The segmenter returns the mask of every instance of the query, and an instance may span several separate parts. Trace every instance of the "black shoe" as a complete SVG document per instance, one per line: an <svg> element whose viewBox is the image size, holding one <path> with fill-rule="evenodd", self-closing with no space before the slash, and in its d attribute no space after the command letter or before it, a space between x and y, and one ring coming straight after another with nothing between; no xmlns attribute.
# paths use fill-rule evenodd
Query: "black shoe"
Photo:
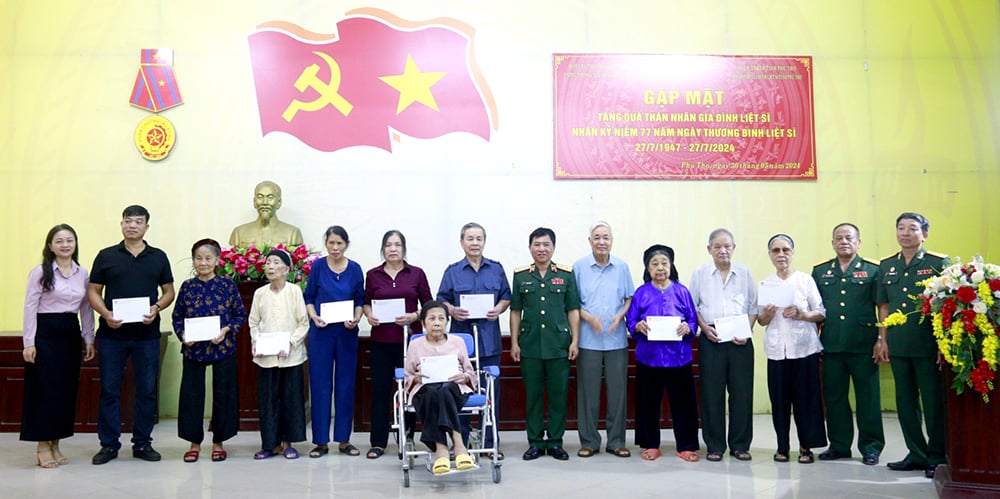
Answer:
<svg viewBox="0 0 1000 499"><path fill-rule="evenodd" d="M542 449L537 447L532 446L523 454L522 459L526 461L534 460L538 458L546 452Z"/></svg>
<svg viewBox="0 0 1000 499"><path fill-rule="evenodd" d="M926 467L919 466L915 463L907 459L904 459L900 461L887 463L887 467L891 470L896 471L909 471L921 469Z"/></svg>
<svg viewBox="0 0 1000 499"><path fill-rule="evenodd" d="M569 459L569 454L561 447L557 446L553 447L547 449L547 454L553 457L558 460L562 460L564 461Z"/></svg>
<svg viewBox="0 0 1000 499"><path fill-rule="evenodd" d="M850 453L843 453L833 449L829 449L822 453L818 456L820 460L825 461L829 461L841 459L850 457Z"/></svg>
<svg viewBox="0 0 1000 499"><path fill-rule="evenodd" d="M102 447L98 453L93 456L92 460L92 464L97 465L101 465L105 464L114 459L118 457L118 450L110 447Z"/></svg>
<svg viewBox="0 0 1000 499"><path fill-rule="evenodd" d="M874 454L864 454L862 462L866 465L872 466L878 464L879 460L878 455Z"/></svg>
<svg viewBox="0 0 1000 499"><path fill-rule="evenodd" d="M161 455L150 446L146 446L138 449L133 449L132 453L133 457L147 461L154 462L161 460Z"/></svg>
<svg viewBox="0 0 1000 499"><path fill-rule="evenodd" d="M924 472L925 477L931 479L935 478L936 465L932 465L932 466L927 467Z"/></svg>

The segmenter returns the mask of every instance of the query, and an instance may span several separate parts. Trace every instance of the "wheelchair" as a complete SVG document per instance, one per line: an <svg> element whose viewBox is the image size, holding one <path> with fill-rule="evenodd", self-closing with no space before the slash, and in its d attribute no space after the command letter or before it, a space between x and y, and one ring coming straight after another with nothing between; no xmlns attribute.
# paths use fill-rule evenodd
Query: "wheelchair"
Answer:
<svg viewBox="0 0 1000 499"><path fill-rule="evenodd" d="M481 381L485 377L485 383L477 383L477 389L470 395L459 414L466 417L478 414L479 424L470 428L468 450L474 461L473 469L463 470L452 469L446 473L432 476L444 476L459 473L465 473L480 469L482 464L489 463L492 470L492 479L494 483L500 483L502 462L498 458L499 453L497 429L494 417L494 385L499 376L499 366L480 366L478 351L478 329L473 325L473 334L463 333L447 333L463 339L471 363L479 375ZM427 472L432 472L433 460L433 452L426 450L418 450L417 443L413 437L414 429L408 428L407 413L411 414L410 421L415 421L415 411L404 386L405 380L404 369L399 368L395 370L396 391L393 397L393 423L391 428L395 433L399 449L398 456L402 463L403 487L410 487L410 471L414 469L417 460L422 458ZM407 346L409 342L424 335L411 335L408 326L404 330L404 365ZM491 433L493 446L488 448L482 447L486 440L487 431Z"/></svg>

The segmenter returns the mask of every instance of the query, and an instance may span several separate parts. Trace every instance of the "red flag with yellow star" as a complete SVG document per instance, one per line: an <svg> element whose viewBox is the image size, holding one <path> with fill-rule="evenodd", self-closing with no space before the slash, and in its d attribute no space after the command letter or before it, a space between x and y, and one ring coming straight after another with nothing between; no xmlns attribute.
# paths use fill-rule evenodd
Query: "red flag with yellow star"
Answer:
<svg viewBox="0 0 1000 499"><path fill-rule="evenodd" d="M491 127L496 128L492 95L477 69L472 54L472 28L453 20L439 19L423 23L407 22L382 11L364 9L337 23L335 35L314 34L288 22L265 23L249 36L249 45L263 135L276 131L287 133L318 150L333 151L352 146L367 145L390 151L393 131L417 138L432 138L455 132L467 132L489 140Z"/></svg>
<svg viewBox="0 0 1000 499"><path fill-rule="evenodd" d="M172 65L173 53L172 49L141 49L140 67L132 90L130 103L153 112L159 112L183 103L177 84Z"/></svg>

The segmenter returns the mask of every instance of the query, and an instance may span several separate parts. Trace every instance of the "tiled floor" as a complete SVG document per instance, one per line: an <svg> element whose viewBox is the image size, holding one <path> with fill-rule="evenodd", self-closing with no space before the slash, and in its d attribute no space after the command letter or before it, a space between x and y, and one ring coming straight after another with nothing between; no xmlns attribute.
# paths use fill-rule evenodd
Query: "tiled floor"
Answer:
<svg viewBox="0 0 1000 499"><path fill-rule="evenodd" d="M194 465L181 462L188 445L177 438L175 420L161 422L154 431L154 445L164 456L158 464L132 459L127 440L119 458L103 466L92 466L89 459L98 449L94 434L79 434L61 443L62 450L73 462L52 471L34 467L34 443L19 442L17 434L0 434L0 498L68 497L141 498L174 497L420 497L460 494L466 497L597 497L616 498L641 496L728 498L896 498L915 499L936 497L934 485L919 472L891 472L884 463L902 458L905 452L897 421L892 413L884 416L887 443L880 466L863 466L859 459L803 465L795 463L779 464L771 461L775 440L769 416L755 416L754 460L746 464L726 457L722 463L686 463L674 457L672 431L663 430L664 456L655 462L642 461L633 445L633 458L623 459L602 453L586 460L574 456L579 447L575 430L567 433L566 447L572 457L567 463L546 456L531 462L521 461L520 454L526 449L524 432L503 432L502 448L507 455L499 485L492 482L489 468L437 478L420 467L411 474L411 488L403 488L400 462L396 457L394 444L378 461L332 454L321 459L310 459L304 455L312 446L304 442L296 446L304 456L293 462L280 457L258 462L250 458L259 445L258 433L244 432L226 444L230 454L228 461L213 464L208 457L210 446L203 446L202 459ZM367 448L367 434L355 434L351 440L364 452ZM793 426L792 446L796 445Z"/></svg>

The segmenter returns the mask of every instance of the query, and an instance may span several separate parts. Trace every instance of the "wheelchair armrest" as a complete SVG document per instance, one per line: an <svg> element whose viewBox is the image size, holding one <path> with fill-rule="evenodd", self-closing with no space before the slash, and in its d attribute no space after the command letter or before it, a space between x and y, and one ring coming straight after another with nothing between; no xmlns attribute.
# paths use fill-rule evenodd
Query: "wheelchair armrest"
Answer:
<svg viewBox="0 0 1000 499"><path fill-rule="evenodd" d="M401 380L405 378L405 372L403 368L395 368L394 371L394 376L396 380Z"/></svg>
<svg viewBox="0 0 1000 499"><path fill-rule="evenodd" d="M493 378L498 378L500 373L499 368L498 366L490 365L488 366L484 366L482 370L488 374L490 376L495 377Z"/></svg>

